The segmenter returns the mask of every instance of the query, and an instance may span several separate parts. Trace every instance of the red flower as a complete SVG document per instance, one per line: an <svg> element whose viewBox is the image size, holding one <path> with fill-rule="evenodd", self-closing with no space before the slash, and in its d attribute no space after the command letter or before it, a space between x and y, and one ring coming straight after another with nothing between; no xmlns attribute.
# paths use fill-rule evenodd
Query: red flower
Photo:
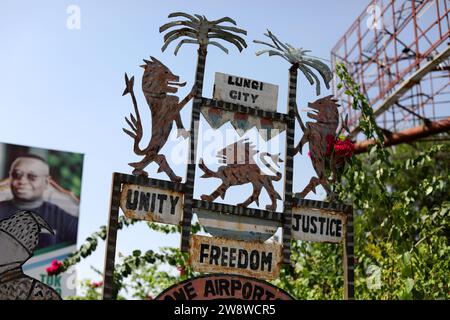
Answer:
<svg viewBox="0 0 450 320"><path fill-rule="evenodd" d="M185 273L185 268L183 267L177 267L177 269L180 273L180 276L184 276L186 272Z"/></svg>
<svg viewBox="0 0 450 320"><path fill-rule="evenodd" d="M353 154L355 147L354 143L351 141L347 139L345 140L337 140L335 144L334 145L334 150L337 155L346 157L347 158L351 158Z"/></svg>
<svg viewBox="0 0 450 320"><path fill-rule="evenodd" d="M103 286L103 281L98 281L100 282L95 282L91 283L91 288L97 288Z"/></svg>
<svg viewBox="0 0 450 320"><path fill-rule="evenodd" d="M59 274L59 273L63 266L63 263L55 259L55 260L52 261L51 266L46 268L46 271L48 275L54 275Z"/></svg>
<svg viewBox="0 0 450 320"><path fill-rule="evenodd" d="M330 156L333 151L338 156L342 156L347 158L351 158L353 154L355 147L354 143L350 140L347 139L343 140L338 139L340 138L335 138L333 135L329 134L326 137L327 147L327 151L326 156Z"/></svg>

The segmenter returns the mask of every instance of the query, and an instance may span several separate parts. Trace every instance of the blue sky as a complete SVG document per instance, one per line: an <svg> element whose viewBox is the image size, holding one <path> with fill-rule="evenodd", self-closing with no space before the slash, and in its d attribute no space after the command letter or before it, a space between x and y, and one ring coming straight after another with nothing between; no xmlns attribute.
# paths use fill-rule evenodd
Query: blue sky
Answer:
<svg viewBox="0 0 450 320"><path fill-rule="evenodd" d="M83 153L85 157L80 211L79 244L89 235L107 222L112 172L131 173L127 163L138 159L133 153L131 139L120 130L125 124L123 117L133 110L130 98L121 96L124 88L123 73L136 76L138 83L143 71L139 66L143 59L153 55L167 65L188 84L180 93L180 97L186 95L193 81L196 59L196 47L192 45L183 46L175 58L173 43L165 52L161 52L162 36L157 29L168 20L168 14L175 11L204 14L211 19L229 16L235 19L239 27L246 29L248 48L241 53L229 45L230 53L226 55L214 46L208 52L204 92L204 97L211 97L215 71L233 74L279 85L278 112L285 112L287 101L288 64L278 57L256 57L254 52L263 48L251 41L255 39L264 40L263 34L268 27L283 41L312 50L313 55L329 59L331 49L355 19L366 8L366 1L357 0L279 1L196 1L192 0L140 1L41 1L3 0L0 5L0 37L1 41L0 60L0 114L2 121L0 142ZM179 246L179 236L162 236L150 230L142 223L118 234L118 251L127 254L136 248L154 250L162 246ZM299 192L308 182L313 172L309 159L305 154L296 157L294 191ZM103 269L104 247L101 243L95 254L78 265L79 278L98 278L90 269L90 265ZM316 99L314 89L303 77L299 79L298 106L306 106L307 101ZM65 26L69 15L66 11L70 5L79 6L81 14L81 29L70 30ZM225 200L234 203L241 194L251 192L250 186L236 191L232 191ZM197 196L218 185L216 180L195 189ZM190 106L182 110L184 126L189 127ZM153 178L167 179L163 174L156 175L156 166L148 166ZM147 109L141 92L136 89L141 110ZM179 175L184 176L184 165L178 165L173 168ZM323 95L332 94L323 88ZM170 150L170 144L164 150Z"/></svg>

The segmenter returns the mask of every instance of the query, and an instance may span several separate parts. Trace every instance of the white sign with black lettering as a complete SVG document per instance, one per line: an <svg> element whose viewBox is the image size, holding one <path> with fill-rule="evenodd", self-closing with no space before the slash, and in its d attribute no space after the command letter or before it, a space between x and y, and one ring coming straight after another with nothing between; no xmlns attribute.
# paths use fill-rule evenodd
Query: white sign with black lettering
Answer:
<svg viewBox="0 0 450 320"><path fill-rule="evenodd" d="M292 235L293 239L317 242L321 242L340 243L345 237L346 215L342 213L321 209L303 208L293 207L292 210L293 214L292 219Z"/></svg>
<svg viewBox="0 0 450 320"><path fill-rule="evenodd" d="M120 206L126 217L134 219L144 220L169 224L175 225L179 225L182 219L183 205L183 194L179 192L175 192L158 188L141 186L137 185L125 184L122 190L120 202Z"/></svg>
<svg viewBox="0 0 450 320"><path fill-rule="evenodd" d="M278 90L278 86L272 84L246 78L216 72L215 75L213 98L217 100L239 104L246 106L274 112L277 110Z"/></svg>

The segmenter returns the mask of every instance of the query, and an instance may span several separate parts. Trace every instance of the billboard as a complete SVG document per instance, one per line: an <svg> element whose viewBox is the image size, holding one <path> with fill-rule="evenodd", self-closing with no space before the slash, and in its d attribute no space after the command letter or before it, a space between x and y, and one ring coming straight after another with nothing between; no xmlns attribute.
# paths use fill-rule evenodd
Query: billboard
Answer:
<svg viewBox="0 0 450 320"><path fill-rule="evenodd" d="M0 220L8 218L18 210L30 210L42 217L52 228L54 235L47 231L39 233L39 241L33 255L22 267L24 273L52 287L63 297L75 294L76 285L75 280L76 276L74 270L55 276L47 275L46 269L55 259L60 261L76 250L83 163L84 154L45 149L28 146L0 143Z"/></svg>

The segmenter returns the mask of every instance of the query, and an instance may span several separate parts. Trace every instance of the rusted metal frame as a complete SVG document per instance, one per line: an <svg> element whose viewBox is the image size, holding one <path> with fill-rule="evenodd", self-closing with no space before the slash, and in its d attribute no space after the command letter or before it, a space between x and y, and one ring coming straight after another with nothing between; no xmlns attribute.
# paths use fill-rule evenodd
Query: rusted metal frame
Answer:
<svg viewBox="0 0 450 320"><path fill-rule="evenodd" d="M411 64L403 70L400 75L401 80L402 79L408 74L409 74L416 65L415 64ZM442 43L441 41L441 43L437 43L428 49L422 56L425 57L429 55L432 51L434 51L437 46ZM371 104L374 104L380 100L380 98L385 97L381 93L380 94L372 99L370 100ZM389 90L390 90L396 86L400 84L399 83L393 82L392 83L391 82L387 88ZM369 89L373 86L373 82L368 88ZM450 31L449 30L448 35L450 35Z"/></svg>
<svg viewBox="0 0 450 320"><path fill-rule="evenodd" d="M448 2L444 1L445 14L447 22L447 29L450 29L450 18L448 13L450 12L450 9L447 8L447 3Z"/></svg>
<svg viewBox="0 0 450 320"><path fill-rule="evenodd" d="M358 43L357 41L354 45L347 50L348 55L349 57L352 52L353 54L353 51L357 48L358 44ZM359 24L358 25L359 27Z"/></svg>
<svg viewBox="0 0 450 320"><path fill-rule="evenodd" d="M384 48L383 51L384 57L383 66L382 79L383 89L387 94L389 90L385 90L385 78L388 78L389 83L390 82L392 81L391 76L391 72L390 70L392 63L389 63L388 57L387 54L387 49L388 45L392 42L392 38L391 36L389 40L386 40L384 35L382 39L386 42L382 44ZM381 17L382 24L384 27L385 23L384 14L388 9L389 5L388 4L382 12ZM386 128L386 119L387 121L386 113L384 113L383 116L383 127Z"/></svg>
<svg viewBox="0 0 450 320"><path fill-rule="evenodd" d="M409 109L406 107L402 105L398 102L398 101L394 103L396 106L411 114L416 117L422 120L426 124L430 122L430 119L426 118L426 117L419 114L414 111Z"/></svg>
<svg viewBox="0 0 450 320"><path fill-rule="evenodd" d="M245 106L243 105L206 98L202 98L202 103L201 101L202 106L207 107L211 107L225 110L234 113L241 113L268 119L275 121L286 123L288 120L288 115L282 113L274 112L267 111L250 107Z"/></svg>
<svg viewBox="0 0 450 320"><path fill-rule="evenodd" d="M347 42L347 38L348 37L344 36L344 59L347 63L347 67L349 64L348 57ZM346 95L346 101L349 106L351 105L351 99L349 95ZM353 112L351 110L350 113L349 111L350 115L351 116ZM352 69L351 71L348 71L353 73ZM349 110L351 109L350 107Z"/></svg>
<svg viewBox="0 0 450 320"><path fill-rule="evenodd" d="M417 22L417 18L415 4L415 0L412 0L412 13L413 19L414 33L416 52L416 60L415 58L416 64L415 62L417 70L421 67L419 65L420 63L420 57L419 44L419 40L417 30L418 27Z"/></svg>
<svg viewBox="0 0 450 320"><path fill-rule="evenodd" d="M197 88L196 95L193 102L192 111L190 131L190 141L189 160L187 168L186 180L184 189L185 191L184 198L183 215L181 235L181 243L180 248L182 252L189 252L190 233L192 216L192 209L194 185L195 178L197 146L198 131L199 127L200 112L202 104L202 96L207 50L200 47L198 50L198 57L195 80L195 85Z"/></svg>
<svg viewBox="0 0 450 320"><path fill-rule="evenodd" d="M354 25L357 22L355 22L345 31L344 36L340 37L342 38L338 40L337 44L333 47L332 51L336 51L334 50L337 49L343 40L345 36L353 31ZM358 19L362 19L366 14L368 7L374 4L376 5L377 0L373 0L368 3L368 4L357 18Z"/></svg>
<svg viewBox="0 0 450 320"><path fill-rule="evenodd" d="M398 41L397 37L394 37L394 50L395 60L394 58L396 69L396 77L394 81L398 81L399 77L399 68L398 61L399 63L398 54L398 48L397 50L398 45ZM396 32L395 28L396 22L395 11L394 4L394 0L390 0L391 5L392 9L392 21L394 28L394 32Z"/></svg>
<svg viewBox="0 0 450 320"><path fill-rule="evenodd" d="M374 112L374 116L377 116L383 112L395 102L406 91L410 90L411 84L416 83L431 70L434 66L438 64L448 56L450 55L450 47L448 47L431 61L426 65L416 72L402 83L398 89L387 98L384 101ZM352 130L350 135L353 137L361 130L357 127Z"/></svg>
<svg viewBox="0 0 450 320"><path fill-rule="evenodd" d="M392 134L392 136L385 140L384 144L386 147L397 144L411 142L421 138L427 137L438 133L447 132L450 130L450 117L442 120L437 121L433 121L427 126L419 126L411 128ZM356 144L354 152L356 154L362 153L367 151L370 144L375 144L375 140L366 140Z"/></svg>
<svg viewBox="0 0 450 320"><path fill-rule="evenodd" d="M433 42L427 37L427 33L433 28L434 28L437 23L440 27L440 22L441 18L439 16L437 20L436 20L427 27L426 29L422 30L422 29L418 24L418 28L421 34L419 37L419 39L423 36L428 42L431 45L433 45ZM440 38L442 38L441 31L440 33Z"/></svg>
<svg viewBox="0 0 450 320"><path fill-rule="evenodd" d="M416 83L431 70L434 66L438 64L448 56L450 55L450 47L448 47L431 61L426 65L418 71L415 72L411 77L407 79L402 83L400 88L395 91L389 98L385 100L387 104L390 100L395 98L395 101L397 101L399 97L411 87L411 84ZM382 110L380 105L379 109L375 110L374 114L375 116L381 113Z"/></svg>
<svg viewBox="0 0 450 320"><path fill-rule="evenodd" d="M417 97L419 101L418 109L419 108L420 108L418 113L418 115L421 110L422 116L421 120L425 122L425 124L429 123L430 120L428 118L428 121L423 119L426 119L425 114L424 106L423 101L423 97L422 82L417 83L418 91L420 91L420 95Z"/></svg>
<svg viewBox="0 0 450 320"><path fill-rule="evenodd" d="M375 54L376 58L377 74L377 78L374 82L378 82L379 92L384 92L384 89L381 81L380 64L380 52L378 46L378 34L376 28L374 28L375 40L375 46L376 52ZM369 89L371 86L368 87L368 88Z"/></svg>
<svg viewBox="0 0 450 320"><path fill-rule="evenodd" d="M242 216L256 218L266 220L281 222L282 220L282 213L265 210L249 208L246 208L238 206L205 201L199 200L193 200L192 207L195 209L202 209L210 211L239 216Z"/></svg>
<svg viewBox="0 0 450 320"><path fill-rule="evenodd" d="M443 20L443 16L442 19L440 15L439 4L439 0L437 0L435 1L436 13L438 18L437 21L439 33L440 38L442 38L442 31L441 24L441 20Z"/></svg>
<svg viewBox="0 0 450 320"><path fill-rule="evenodd" d="M113 173L112 190L111 194L109 218L107 230L107 236L106 241L105 254L103 295L103 300L111 300L115 298L113 295L114 291L113 285L114 283L113 279L115 262L116 245L117 239L118 222L120 201L121 185L120 174L116 173Z"/></svg>
<svg viewBox="0 0 450 320"><path fill-rule="evenodd" d="M432 88L431 95L425 100L424 105L428 104L431 99L433 107L436 104L440 104L439 102L435 102L434 99L434 97L442 93L442 92L449 84L447 83L437 91L434 91L434 88L432 80L430 80L430 83ZM429 74L431 79L433 73L431 71ZM448 101L444 101L443 103L448 103Z"/></svg>
<svg viewBox="0 0 450 320"><path fill-rule="evenodd" d="M361 68L359 68L359 72L361 88L364 92L366 91L365 87L363 71L362 60L362 55L363 53L361 39L361 24L359 20L358 27L358 40L359 58L359 62L361 66ZM351 114L348 116L350 117L353 115ZM351 108L350 108L351 110L353 109Z"/></svg>
<svg viewBox="0 0 450 320"><path fill-rule="evenodd" d="M398 40L397 37L406 26L409 21L412 20L412 15L405 19L405 20L399 28L398 30L395 30L390 39L395 38ZM414 66L416 66L417 65L413 64L408 67L407 68L408 72L403 72L396 80L396 81L391 82L387 89L388 90L389 90L393 87L398 84L398 81L404 77ZM371 100L371 103L374 104L384 95L382 92L380 94ZM368 85L366 89L368 90L373 87L373 86L376 82L376 80L375 79L372 83L368 84ZM434 44L433 49L429 48L431 49L426 52L431 52L437 46L435 45ZM369 63L375 62L373 58L368 61ZM418 37L416 37L412 44L416 43L417 38ZM384 46L379 50L382 50L386 49L386 46ZM426 3L423 3L419 8L423 7ZM388 41L386 45L390 43ZM411 48L411 45L407 46ZM441 42L443 41L441 37ZM417 53L416 55L416 60L417 58ZM376 33L375 36L377 36ZM426 56L426 54L423 55Z"/></svg>
<svg viewBox="0 0 450 320"><path fill-rule="evenodd" d="M432 95L434 94L433 77L433 73L431 72L429 73L430 83L430 91ZM435 100L433 97L432 102L432 111L433 119L436 116L435 111ZM428 98L425 103L426 104L427 102L430 98Z"/></svg>
<svg viewBox="0 0 450 320"><path fill-rule="evenodd" d="M343 265L344 273L344 300L354 300L354 260L355 262L354 253L354 237L353 214L353 209L350 205L346 210L347 218L346 231L344 243Z"/></svg>

